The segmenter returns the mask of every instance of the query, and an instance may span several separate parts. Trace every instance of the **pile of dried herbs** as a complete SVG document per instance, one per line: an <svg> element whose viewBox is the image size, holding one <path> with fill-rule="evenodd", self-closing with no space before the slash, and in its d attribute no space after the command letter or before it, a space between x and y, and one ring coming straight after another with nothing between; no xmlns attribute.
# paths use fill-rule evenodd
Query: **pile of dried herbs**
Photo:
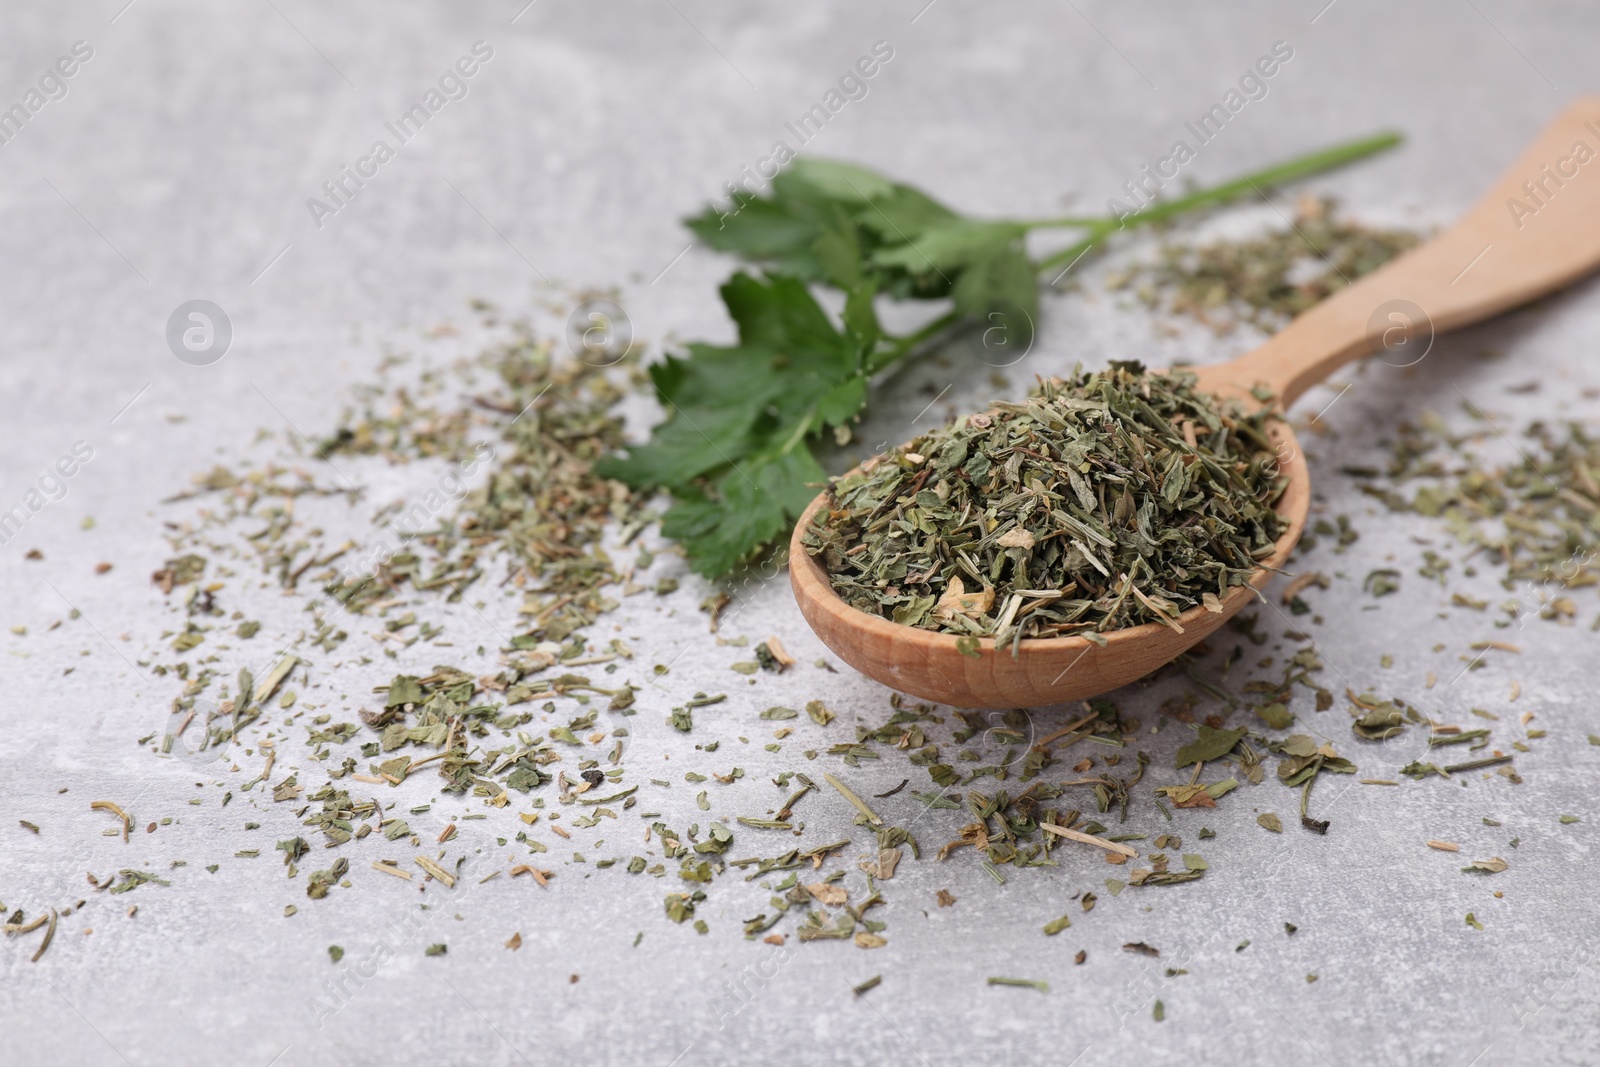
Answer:
<svg viewBox="0 0 1600 1067"><path fill-rule="evenodd" d="M900 624L1004 642L1095 633L1156 621L1178 629L1177 616L1198 605L1220 612L1220 601L1271 553L1282 527L1273 505L1286 483L1265 430L1265 417L1197 391L1191 373L1152 374L1135 362L1114 362L1106 371L1075 370L1067 379L1046 381L1023 403L1005 403L917 438L866 470L856 470L830 483L831 503L803 535L808 551L823 562L834 588L847 603Z"/></svg>
<svg viewBox="0 0 1600 1067"><path fill-rule="evenodd" d="M535 625L518 642L563 641L614 604L600 590L620 577L600 542L607 525L638 526L638 503L623 484L600 477L594 465L622 443L622 420L615 409L627 390L616 371L572 358L523 322L509 325L510 336L475 359L473 368L493 375L492 388L453 408L420 405L407 388L370 395L362 412L349 412L340 428L321 446L324 459L344 454L382 454L394 462L441 457L451 459L468 475L485 462L491 468L483 484L436 504L426 498L422 521L406 523L412 508L388 517L405 533L395 552L368 568L338 575L326 591L356 612L391 595L406 581L419 590L443 589L454 600L483 574L483 557L495 558L509 569L509 581L525 593L524 610ZM470 444L473 435L494 441Z"/></svg>

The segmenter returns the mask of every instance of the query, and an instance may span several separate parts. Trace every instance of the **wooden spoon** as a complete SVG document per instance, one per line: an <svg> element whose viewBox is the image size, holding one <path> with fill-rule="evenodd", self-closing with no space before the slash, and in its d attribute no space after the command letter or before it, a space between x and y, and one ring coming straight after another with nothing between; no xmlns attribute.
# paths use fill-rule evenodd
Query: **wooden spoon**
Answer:
<svg viewBox="0 0 1600 1067"><path fill-rule="evenodd" d="M1393 364L1410 365L1425 356L1435 334L1475 323L1548 294L1600 268L1600 97L1583 97L1552 123L1479 204L1454 226L1308 310L1260 347L1228 363L1196 369L1203 389L1218 395L1248 398L1259 383L1272 391L1283 410L1340 366L1383 348ZM1023 640L1017 652L982 639L976 657L957 652L955 635L901 625L851 607L835 593L822 566L806 552L800 537L828 496L819 494L802 515L791 538L789 572L803 617L827 646L862 673L896 690L959 707L988 708L1041 706L1089 697L1123 686L1161 667L1217 629L1224 621L1255 599L1275 568L1281 568L1302 534L1310 500L1309 470L1288 424L1275 419L1270 428L1288 485L1275 508L1288 524L1273 553L1245 585L1232 590L1216 613L1197 606L1176 619L1183 632L1157 622L1108 632L1102 646L1080 637Z"/></svg>

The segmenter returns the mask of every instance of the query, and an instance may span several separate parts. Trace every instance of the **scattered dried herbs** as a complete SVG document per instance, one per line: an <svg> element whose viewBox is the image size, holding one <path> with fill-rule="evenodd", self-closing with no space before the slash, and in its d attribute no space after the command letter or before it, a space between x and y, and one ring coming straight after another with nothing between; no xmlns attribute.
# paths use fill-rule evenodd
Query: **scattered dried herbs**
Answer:
<svg viewBox="0 0 1600 1067"><path fill-rule="evenodd" d="M652 516L603 459L623 446L618 403L633 364L613 370L573 364L523 326L472 366L496 377L489 394L452 406L439 379L417 389L374 389L317 448L323 460L476 462L486 477L437 507L388 550L361 559L295 514L323 497L359 501L362 491L281 466L207 472L184 498L205 501L195 524L172 524L172 555L153 578L183 618L162 640L159 673L181 681L173 731L145 743L171 757L193 724L211 751L248 743L253 762L239 788L304 828L278 844L291 879L312 850L369 839L415 850L458 841L453 820L436 839L420 818L436 801L382 799L425 772L430 787L504 815L502 846L549 852L532 834L545 829L594 855L611 823L635 810L650 828L642 854L571 860L666 882L665 917L707 932L696 910L731 872L760 883L768 910L744 923L747 938L781 946L786 915L800 941L886 946L879 905L901 862L926 858L916 838L948 811L953 838L927 856L971 855L1001 885L1012 872L1063 865L1062 850L1087 844L1116 864L1141 858L1145 807L1143 729L1107 699L1040 740L1022 712L992 717L893 700L887 722L861 725L855 707L806 758L903 759L939 788L875 807L825 773L876 847L835 869L853 842L777 845L778 855L728 859L736 830L766 841L805 831L791 809L815 786L807 776L783 770L772 802L675 829L636 807L621 725L638 707L665 714L651 690L624 679L632 652L617 638L600 644L592 626L624 596L676 587L673 575L642 576L656 556L646 547L630 567L616 561ZM1135 363L1044 384L1034 397L922 437L852 485L835 482L837 510L808 535L872 610L970 640L1075 633L1172 618L1237 586L1274 539L1276 474L1259 421L1193 396L1188 375L1148 375ZM724 293L741 328L740 347L665 364L654 384L667 397L725 371L754 389L697 445L684 420L680 453L650 460L687 466L637 483L669 487L693 565L708 574L748 555L772 514L721 530L739 493L719 461L688 474L691 448L730 440L751 453L782 508L809 497L784 480L824 428L845 440L871 375L945 328L901 339L874 335L870 291L854 290L838 326L794 279L739 277ZM1530 576L1594 542L1596 447L1576 425L1539 431L1546 471L1476 467L1462 438L1439 442L1403 430L1394 476L1429 481L1404 508L1443 517L1462 541ZM1174 808L1207 807L1262 780L1260 746L1280 754L1279 780L1302 789L1301 826L1327 832L1305 809L1320 772L1353 773L1354 765L1303 734L1270 743L1225 716L1248 711L1276 731L1292 727L1295 689L1315 690L1319 712L1334 701L1311 677L1322 663L1306 648L1274 679L1245 682L1184 665L1199 692L1161 712L1195 729L1175 760L1194 776L1156 789ZM494 578L521 600L514 633L500 634L499 660L458 649L447 664L379 676L367 709L305 706L312 680L359 625L391 656L420 642L449 648L422 605L465 600ZM308 631L294 646L237 673L220 665L228 638L270 637L245 615L239 563L285 591L308 590ZM1182 885L1210 869L1177 838L1163 832L1137 867L1105 889ZM1351 696L1354 734L1378 742L1424 720L1403 702ZM454 886L463 869L440 848L432 855L370 864L414 890ZM820 700L756 711L779 695L739 709L750 718L784 722L776 737L828 726L837 715ZM698 810L712 812L745 772L705 766L686 772ZM772 637L734 668L768 684L796 663ZM876 260L878 293L931 281L892 255ZM272 775L290 723L303 727L311 761ZM345 882L350 860L341 855L305 880L313 900ZM1404 773L1419 778L1509 764L1511 755L1440 766L1415 762ZM1486 746L1489 732L1435 727L1429 744ZM127 868L94 887L120 894L162 878ZM728 699L698 693L667 720L688 733L695 710ZM1357 536L1342 515L1312 529L1344 548ZM213 539L230 523L249 525L241 543L221 551ZM1382 596L1401 575L1393 568L1369 574L1369 591ZM55 928L55 912L24 925L19 911L6 932ZM523 862L509 871L544 886L553 873ZM1257 646L1270 640L1244 617L1233 630ZM1208 761L1227 761L1229 778L1199 782ZM1551 597L1547 617L1571 621L1570 600ZM1586 556L1562 582L1593 585ZM125 840L133 818L108 800L92 805L119 817ZM1507 869L1498 856L1462 869L1487 875ZM1423 577L1440 581L1450 562L1429 556ZM1046 982L991 977L989 983L1049 990ZM714 628L730 599L707 597ZM1226 707L1197 723L1206 696ZM1051 936L1071 926L1065 914L1042 927Z"/></svg>
<svg viewBox="0 0 1600 1067"><path fill-rule="evenodd" d="M1130 288L1149 306L1195 319L1221 333L1229 332L1242 322L1269 333L1287 324L1294 317L1360 277L1380 267L1418 242L1418 235L1407 230L1373 228L1342 218L1333 197L1301 197L1291 225L1247 240L1220 240L1196 246L1168 242L1158 262L1112 276L1111 288Z"/></svg>

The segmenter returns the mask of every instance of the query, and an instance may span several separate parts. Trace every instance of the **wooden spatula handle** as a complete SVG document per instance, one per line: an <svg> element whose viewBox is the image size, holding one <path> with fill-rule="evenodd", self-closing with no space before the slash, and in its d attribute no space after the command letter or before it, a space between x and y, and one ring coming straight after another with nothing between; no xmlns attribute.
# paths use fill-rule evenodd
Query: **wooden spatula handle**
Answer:
<svg viewBox="0 0 1600 1067"><path fill-rule="evenodd" d="M1465 217L1430 240L1308 310L1258 349L1224 366L1206 368L1204 383L1215 391L1241 393L1262 382L1277 393L1284 407L1344 364L1385 347L1395 361L1416 359L1432 335L1486 319L1563 287L1600 267L1600 97L1586 96L1571 104L1533 143L1485 197Z"/></svg>

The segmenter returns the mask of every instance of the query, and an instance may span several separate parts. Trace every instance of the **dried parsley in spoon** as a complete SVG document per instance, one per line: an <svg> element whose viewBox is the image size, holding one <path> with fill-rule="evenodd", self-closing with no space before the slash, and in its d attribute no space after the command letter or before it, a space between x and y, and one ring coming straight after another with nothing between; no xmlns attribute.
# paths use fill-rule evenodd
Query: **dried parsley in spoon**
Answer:
<svg viewBox="0 0 1600 1067"><path fill-rule="evenodd" d="M1108 369L1044 382L1030 398L962 418L890 452L868 470L858 469L831 481L831 510L819 511L803 542L829 573L832 587L851 605L904 625L1005 641L1099 632L1172 619L1196 605L1215 607L1231 586L1243 585L1281 533L1281 519L1271 508L1284 486L1262 416L1197 391L1190 372L1148 373L1138 362L1113 362Z"/></svg>

